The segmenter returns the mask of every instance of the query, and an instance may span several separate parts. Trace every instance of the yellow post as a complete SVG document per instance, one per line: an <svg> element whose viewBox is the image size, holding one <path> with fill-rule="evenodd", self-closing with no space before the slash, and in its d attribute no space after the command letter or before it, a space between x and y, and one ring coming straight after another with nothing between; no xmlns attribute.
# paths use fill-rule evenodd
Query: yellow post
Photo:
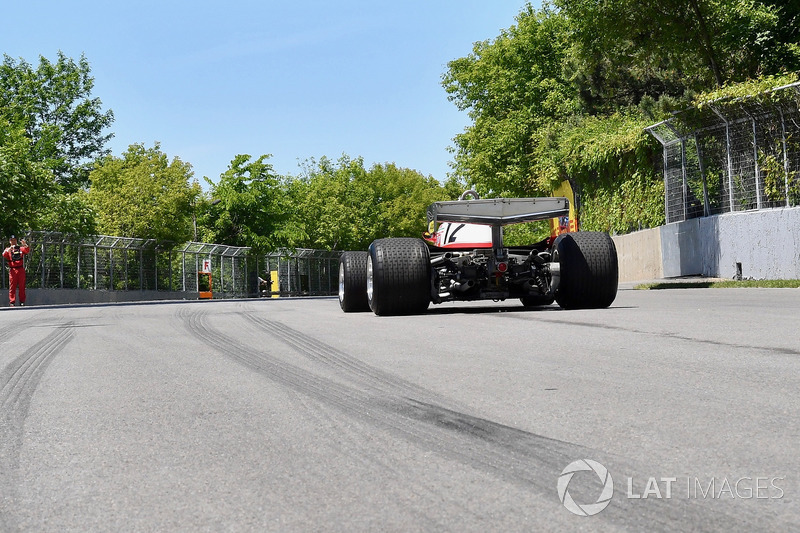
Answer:
<svg viewBox="0 0 800 533"><path fill-rule="evenodd" d="M279 293L279 286L278 271L270 271L270 290L274 293L270 296L273 298L278 298L279 296L278 291Z"/></svg>

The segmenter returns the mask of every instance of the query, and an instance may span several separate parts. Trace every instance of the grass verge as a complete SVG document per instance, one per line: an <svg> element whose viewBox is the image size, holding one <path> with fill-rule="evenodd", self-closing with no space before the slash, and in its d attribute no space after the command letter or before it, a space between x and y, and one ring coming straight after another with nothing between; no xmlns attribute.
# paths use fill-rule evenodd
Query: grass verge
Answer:
<svg viewBox="0 0 800 533"><path fill-rule="evenodd" d="M800 280L796 279L790 280L768 280L716 281L685 281L646 283L637 285L633 288L639 290L685 289L690 288L800 288Z"/></svg>

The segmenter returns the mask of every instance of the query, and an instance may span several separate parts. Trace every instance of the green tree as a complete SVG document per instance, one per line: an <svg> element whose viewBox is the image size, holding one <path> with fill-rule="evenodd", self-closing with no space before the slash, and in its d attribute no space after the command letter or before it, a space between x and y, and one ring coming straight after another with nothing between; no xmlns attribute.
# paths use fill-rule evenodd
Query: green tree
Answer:
<svg viewBox="0 0 800 533"><path fill-rule="evenodd" d="M235 246L249 246L259 253L285 245L289 242L292 229L288 223L291 207L287 204L285 188L280 177L275 174L272 165L268 163L269 155L263 155L253 161L250 155L237 155L231 162L228 169L221 175L218 184L207 179L210 186L210 199L205 202L204 211L198 220L203 240Z"/></svg>
<svg viewBox="0 0 800 533"><path fill-rule="evenodd" d="M557 13L535 10L529 5L516 18L517 24L504 31L494 40L476 43L470 55L450 62L442 81L451 101L462 111L467 111L474 124L455 137L455 172L467 182L480 188L479 192L513 196L528 193L537 189L532 170L535 134L538 129L552 122L572 115L580 110L578 96L562 72L568 49L568 27L566 19Z"/></svg>
<svg viewBox="0 0 800 533"><path fill-rule="evenodd" d="M687 91L699 91L767 74L800 68L800 55L795 37L794 44L782 40L792 37L786 29L796 17L797 9L757 0L662 0L658 2L641 2L637 0L555 0L555 4L570 23L571 51L567 69L589 110L613 111L615 107L637 105L645 96L657 99L664 94L679 98Z"/></svg>
<svg viewBox="0 0 800 533"><path fill-rule="evenodd" d="M361 157L353 159L344 154L336 163L324 157L318 161L311 159L304 164L304 175L289 182L288 189L296 210L291 223L295 229L293 245L299 247L347 250L365 250L375 238L407 236L420 236L426 227L426 209L434 201L453 199L461 193L462 185L454 179L443 185L430 176L426 177L414 170L398 167L395 163L375 164L367 170Z"/></svg>
<svg viewBox="0 0 800 533"><path fill-rule="evenodd" d="M37 217L29 226L33 229L60 232L60 233L81 236L96 235L98 231L95 212L89 203L84 190L76 193L64 193L60 191L50 197Z"/></svg>
<svg viewBox="0 0 800 533"><path fill-rule="evenodd" d="M167 155L160 150L160 145L156 142L153 148L147 148L142 144L132 144L121 157L108 156L98 162L90 175L92 185L86 196L89 205L97 214L97 227L100 232L111 235L153 239L178 243L190 240L193 235L192 219L196 201L201 192L199 184L195 181L191 181L193 174L190 164L183 162L176 157L170 162Z"/></svg>
<svg viewBox="0 0 800 533"><path fill-rule="evenodd" d="M322 249L359 249L363 231L363 210L369 201L370 195L362 186L365 182L366 171L360 158L353 160L344 155L336 164L325 156L318 161L311 159L303 164L304 172L302 176L289 181L288 189L295 211L291 223L296 230L292 246Z"/></svg>
<svg viewBox="0 0 800 533"><path fill-rule="evenodd" d="M112 110L103 111L101 101L92 95L94 82L87 59L83 56L76 62L59 51L55 63L40 55L39 65L35 68L23 59L17 61L6 55L0 67L0 116L4 116L9 123L23 128L31 141L27 158L33 161L41 163L53 173L65 192L72 193L88 185L88 177L95 160L107 154L105 144L113 135L104 131L114 122Z"/></svg>
<svg viewBox="0 0 800 533"><path fill-rule="evenodd" d="M659 3L631 0L555 0L536 11L529 4L496 39L475 44L471 55L450 62L442 84L459 109L468 111L473 124L455 138L455 173L485 194L510 195L549 194L556 184L568 179L584 198L583 207L599 211L582 218L592 229L624 230L660 223L662 199L648 197L663 190L656 169L656 152L660 147L642 130L650 123L661 120L670 109L688 107L694 95L725 83L800 68L800 49L797 26L800 8L774 0L665 0ZM622 204L633 197L637 207Z"/></svg>
<svg viewBox="0 0 800 533"><path fill-rule="evenodd" d="M5 117L0 116L0 207L0 232L6 235L21 233L25 230L35 226L36 220L42 215L57 187L52 174L43 163L30 160L31 142L21 127L12 125Z"/></svg>

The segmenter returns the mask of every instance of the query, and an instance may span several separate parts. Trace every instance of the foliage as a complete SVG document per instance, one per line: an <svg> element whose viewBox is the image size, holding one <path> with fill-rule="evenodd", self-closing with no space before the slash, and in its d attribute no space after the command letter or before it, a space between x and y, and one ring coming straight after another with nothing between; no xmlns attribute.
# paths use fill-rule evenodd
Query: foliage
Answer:
<svg viewBox="0 0 800 533"><path fill-rule="evenodd" d="M95 218L96 214L89 203L86 194L82 192L69 194L61 193L52 195L42 211L36 219L32 221L30 225L31 229L51 231L78 236L95 235L99 232Z"/></svg>
<svg viewBox="0 0 800 533"><path fill-rule="evenodd" d="M201 191L196 181L189 182L193 175L191 166L176 157L170 162L167 155L160 150L160 145L156 142L153 148L147 148L142 144L132 144L121 157L108 156L98 162L90 175L92 185L86 196L87 203L97 214L97 227L100 232L111 235L153 239L178 243L190 240L192 236L192 217L195 202Z"/></svg>
<svg viewBox="0 0 800 533"><path fill-rule="evenodd" d="M735 83L762 76L760 84L771 87L793 79L783 73L800 69L799 30L790 22L800 20L800 9L777 1L729 0L667 0L655 3L630 0L555 0L536 11L528 4L516 18L516 24L491 41L478 42L470 55L450 62L442 84L459 109L468 111L473 124L455 138L455 175L475 186L482 194L524 196L549 193L566 178L574 183L582 200L580 213L582 228L622 232L663 223L663 182L657 170L662 148L642 130L675 109L687 107L695 96L731 97L754 88Z"/></svg>
<svg viewBox="0 0 800 533"><path fill-rule="evenodd" d="M21 233L32 226L38 217L42 216L50 198L59 190L52 174L42 163L33 161L29 158L32 143L21 127L11 125L6 118L0 116L0 206L0 231L6 235Z"/></svg>
<svg viewBox="0 0 800 533"><path fill-rule="evenodd" d="M720 106L735 104L739 98L756 98L764 100L768 103L774 99L787 98L782 92L771 92L771 89L791 84L800 80L797 73L769 75L736 83L731 83L719 88L697 94L692 103L699 109L703 109L711 103Z"/></svg>
<svg viewBox="0 0 800 533"><path fill-rule="evenodd" d="M562 75L567 48L566 21L562 17L536 11L529 6L516 19L517 23L494 40L476 43L470 56L451 61L442 81L451 101L462 111L467 111L474 124L455 138L455 172L468 183L476 185L481 193L518 196L537 188L533 177L531 152L536 141L535 133L555 120L574 114L578 109L577 94Z"/></svg>
<svg viewBox="0 0 800 533"><path fill-rule="evenodd" d="M550 237L551 231L549 221L539 221L506 226L503 229L503 241L505 246L523 246L536 243Z"/></svg>
<svg viewBox="0 0 800 533"><path fill-rule="evenodd" d="M0 114L11 124L24 128L26 136L31 140L27 157L30 161L39 163L52 172L66 193L71 193L88 185L88 177L94 161L109 152L104 148L111 135L103 132L113 121L113 111L103 111L101 101L91 95L94 84L88 61L83 55L77 62L59 52L55 63L40 55L38 67L34 67L21 58L18 62L6 55L0 68Z"/></svg>
<svg viewBox="0 0 800 533"><path fill-rule="evenodd" d="M268 162L270 155L263 155L252 161L250 155L237 155L216 184L207 179L210 186L210 199L200 204L198 223L203 241L239 246L248 246L260 253L289 243L292 229L288 224L292 207L287 200L285 187Z"/></svg>
<svg viewBox="0 0 800 533"><path fill-rule="evenodd" d="M317 161L312 159L305 163L303 175L289 182L288 186L295 213L291 225L295 229L293 245L297 247L349 250L365 250L374 239L383 237L420 236L426 227L426 208L435 201L458 198L463 186L454 179L443 185L431 177L426 177L415 171L398 167L392 163L374 165L366 170L362 158L351 158L344 154L336 163L324 157Z"/></svg>
<svg viewBox="0 0 800 533"><path fill-rule="evenodd" d="M732 288L800 288L800 280L794 279L785 279L781 280L744 280L738 281L734 280L716 281L686 281L666 282L639 284L633 288L638 290L690 289L707 288L723 288L727 289Z"/></svg>
<svg viewBox="0 0 800 533"><path fill-rule="evenodd" d="M664 93L679 96L687 90L700 91L712 86L720 87L727 82L736 82L787 69L800 68L800 55L786 42L782 26L791 15L779 6L751 0L664 0L657 2L641 2L637 0L555 0L563 15L572 20L574 78L579 78L584 84L584 94L590 93L601 104L626 105L637 104L645 93L656 98Z"/></svg>

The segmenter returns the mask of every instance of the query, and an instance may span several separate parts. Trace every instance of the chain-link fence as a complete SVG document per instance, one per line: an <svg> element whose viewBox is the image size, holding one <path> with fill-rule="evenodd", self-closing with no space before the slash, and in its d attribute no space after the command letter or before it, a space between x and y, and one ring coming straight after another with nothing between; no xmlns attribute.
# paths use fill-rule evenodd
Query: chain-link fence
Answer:
<svg viewBox="0 0 800 533"><path fill-rule="evenodd" d="M666 219L667 223L728 212L800 205L800 81L757 96L709 103L698 109L687 110L646 129L663 145L663 163Z"/></svg>
<svg viewBox="0 0 800 533"><path fill-rule="evenodd" d="M32 252L26 257L27 287L31 289L73 289L119 291L169 291L196 294L199 288L198 276L207 260L212 277L214 298L262 296L332 295L338 292L338 262L341 252L299 249L278 251L262 256L252 255L250 248L194 242L178 245L159 243L154 240L107 236L79 237L52 232L30 232L26 237ZM0 283L6 289L8 283L7 266L3 259Z"/></svg>
<svg viewBox="0 0 800 533"><path fill-rule="evenodd" d="M262 291L272 294L285 295L332 295L338 293L338 264L341 252L304 249L295 250L280 250L257 258L257 269L259 276L266 281ZM272 279L277 279L277 284Z"/></svg>

